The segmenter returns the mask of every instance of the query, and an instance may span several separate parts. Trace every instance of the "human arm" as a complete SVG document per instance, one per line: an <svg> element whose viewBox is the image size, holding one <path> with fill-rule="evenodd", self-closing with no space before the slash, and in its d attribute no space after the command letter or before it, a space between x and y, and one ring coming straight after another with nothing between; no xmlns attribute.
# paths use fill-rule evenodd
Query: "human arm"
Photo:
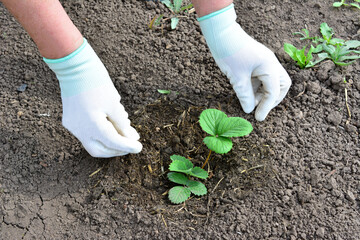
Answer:
<svg viewBox="0 0 360 240"><path fill-rule="evenodd" d="M200 26L211 52L216 62L220 68L228 77L238 97L242 107L246 113L252 112L256 106L255 117L257 120L262 121L266 118L269 112L281 102L286 95L291 85L291 80L285 70L278 61L275 55L266 47L249 36L240 26L236 21L236 15L232 1L226 0L192 0L199 17Z"/></svg>
<svg viewBox="0 0 360 240"><path fill-rule="evenodd" d="M63 116L62 123L69 131L79 139L87 151L94 157L110 157L124 155L130 153L139 153L143 146L138 142L139 136L135 129L131 127L127 114L120 102L120 97L112 82L106 69L92 48L83 37L67 15L58 0L0 0L19 21L35 42L49 67L55 72L60 84L63 107Z"/></svg>

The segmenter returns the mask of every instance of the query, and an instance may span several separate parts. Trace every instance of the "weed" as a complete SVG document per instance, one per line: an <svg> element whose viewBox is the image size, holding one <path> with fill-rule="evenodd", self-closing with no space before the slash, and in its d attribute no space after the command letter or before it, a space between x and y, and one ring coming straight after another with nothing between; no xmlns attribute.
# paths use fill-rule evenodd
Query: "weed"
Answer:
<svg viewBox="0 0 360 240"><path fill-rule="evenodd" d="M342 1L333 3L333 7L337 7L348 6L356 7L356 8L360 9L360 5L358 3L360 3L360 0L352 0L355 2L348 4L347 5L346 0L340 0ZM357 2L357 3L353 3L356 2Z"/></svg>
<svg viewBox="0 0 360 240"><path fill-rule="evenodd" d="M300 40L311 40L316 47L315 48L312 44L307 54L305 54L306 46L299 50L299 49L288 43L284 43L284 49L286 53L288 53L293 60L296 61L300 68L304 68L311 67L322 61L326 59L330 59L336 64L340 66L345 66L353 63L355 60L360 58L360 51L355 50L360 47L360 41L354 40L345 41L345 40L333 37L334 33L333 29L329 27L327 23L321 23L320 28L321 36L310 37L308 29L302 29L302 32L295 32L294 35L301 35ZM317 54L317 60L313 62L313 58L312 54Z"/></svg>
<svg viewBox="0 0 360 240"><path fill-rule="evenodd" d="M177 26L181 17L184 17L180 15L186 11L187 11L193 7L193 4L188 4L183 6L183 0L172 0L174 1L168 0L161 0L161 1L164 5L168 7L172 14L172 16L168 18L164 18L164 14L159 15L161 16L156 16L150 21L149 28L153 29L154 26L158 26L161 25L168 20L170 20L171 29L175 30Z"/></svg>
<svg viewBox="0 0 360 240"><path fill-rule="evenodd" d="M191 161L184 157L177 155L173 155L169 158L173 161L172 162L169 167L170 172L167 174L169 180L175 183L183 185L184 186L175 186L169 190L169 200L175 204L179 204L185 201L190 197L191 193L197 196L201 196L207 194L207 190L206 186L202 183L194 180L191 180L190 177L194 177L202 179L208 179L208 173L200 167L194 167Z"/></svg>
<svg viewBox="0 0 360 240"><path fill-rule="evenodd" d="M306 46L305 46L301 49L297 49L296 47L291 44L287 43L284 44L284 49L287 54L295 61L297 62L298 66L302 69L312 67L317 63L312 61L311 61L313 58L312 52L313 53L315 49L311 44L311 48L309 49L307 54L305 54Z"/></svg>

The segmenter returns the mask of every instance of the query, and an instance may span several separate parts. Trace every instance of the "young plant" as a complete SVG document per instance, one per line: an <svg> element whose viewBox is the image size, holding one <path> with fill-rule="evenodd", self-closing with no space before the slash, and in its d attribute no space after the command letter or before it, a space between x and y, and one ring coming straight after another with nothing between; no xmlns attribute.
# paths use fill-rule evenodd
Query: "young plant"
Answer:
<svg viewBox="0 0 360 240"><path fill-rule="evenodd" d="M358 3L352 3L348 4L344 1L346 0L340 0L342 1L333 3L333 7L337 7L348 6L356 7L356 8L360 9L360 5L358 4L359 2L360 3L360 0L355 0L353 1L358 2Z"/></svg>
<svg viewBox="0 0 360 240"><path fill-rule="evenodd" d="M182 13L188 10L193 7L193 4L183 5L183 0L159 0L166 6L167 6L170 11L171 11L172 15L170 18L163 18L163 14L158 17L156 16L152 19L149 25L150 30L151 29L155 26L161 25L164 22L170 19L171 23L171 29L175 30L177 26Z"/></svg>
<svg viewBox="0 0 360 240"><path fill-rule="evenodd" d="M201 196L207 194L207 188L203 183L189 179L192 177L203 179L208 179L208 173L204 170L199 167L194 167L191 161L184 157L177 155L173 155L169 158L173 161L172 162L169 167L170 172L167 174L169 180L175 183L183 185L181 186L176 186L170 189L168 195L171 202L175 204L179 204L185 201L190 197L191 193L197 196Z"/></svg>
<svg viewBox="0 0 360 240"><path fill-rule="evenodd" d="M284 50L290 55L293 60L297 61L298 65L302 68L311 67L322 61L326 59L330 59L336 64L340 66L344 66L352 64L355 60L360 58L359 51L356 49L360 47L360 41L354 40L346 41L342 39L337 38L333 38L334 33L333 29L329 27L327 23L322 23L320 26L320 31L322 36L310 37L308 29L303 29L302 32L297 32L293 34L301 35L300 40L310 40L314 43L316 47L311 46L311 48L305 56L305 51L306 47L299 50L295 47L290 44L286 43L284 45ZM312 54L317 54L317 61L312 62L313 57Z"/></svg>
<svg viewBox="0 0 360 240"><path fill-rule="evenodd" d="M345 0L340 0L342 1L333 3L333 7L336 7L347 6L349 5L345 3Z"/></svg>
<svg viewBox="0 0 360 240"><path fill-rule="evenodd" d="M360 41L354 40L349 40L351 41L347 41L342 45L335 45L337 46L329 45L323 43L322 47L324 51L324 53L319 54L319 57L324 59L328 58L330 59L336 64L340 66L346 66L351 64L355 62L357 60L355 59L360 59L360 51L354 49L356 49L360 47Z"/></svg>
<svg viewBox="0 0 360 240"><path fill-rule="evenodd" d="M296 47L291 44L287 43L285 43L284 46L284 51L295 61L296 61L298 66L302 69L312 67L317 63L312 61L313 57L312 53L316 50L315 49L311 44L311 48L309 49L307 54L305 54L306 46L305 46L301 49L297 49Z"/></svg>
<svg viewBox="0 0 360 240"><path fill-rule="evenodd" d="M201 127L204 131L210 135L210 136L205 137L203 141L210 150L209 154L205 162L202 167L204 168L210 157L212 151L213 151L219 154L224 154L229 152L232 148L233 144L231 138L234 137L242 137L248 135L252 132L253 128L250 122L242 118L238 117L229 117L223 112L219 110L215 109L205 109L200 115L199 123Z"/></svg>

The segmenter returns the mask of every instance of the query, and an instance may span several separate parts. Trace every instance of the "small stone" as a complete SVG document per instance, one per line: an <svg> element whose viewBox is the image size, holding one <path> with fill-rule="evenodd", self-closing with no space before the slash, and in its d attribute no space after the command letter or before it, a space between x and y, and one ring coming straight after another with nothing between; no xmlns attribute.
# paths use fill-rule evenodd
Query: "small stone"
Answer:
<svg viewBox="0 0 360 240"><path fill-rule="evenodd" d="M348 190L345 197L346 197L346 199L353 203L354 203L356 199L353 193L349 190Z"/></svg>
<svg viewBox="0 0 360 240"><path fill-rule="evenodd" d="M337 85L343 82L343 76L336 72L334 74L329 77L330 82L334 85Z"/></svg>
<svg viewBox="0 0 360 240"><path fill-rule="evenodd" d="M307 86L307 90L315 94L319 94L321 91L321 87L319 83L317 82L309 82Z"/></svg>
<svg viewBox="0 0 360 240"><path fill-rule="evenodd" d="M337 112L334 112L330 113L328 117L327 116L327 120L331 123L336 126L340 124L342 119L342 117L341 113L336 111Z"/></svg>
<svg viewBox="0 0 360 240"><path fill-rule="evenodd" d="M316 235L321 238L323 238L325 235L325 228L323 227L319 227L321 228L318 228L317 232L316 230Z"/></svg>
<svg viewBox="0 0 360 240"><path fill-rule="evenodd" d="M27 86L27 84L24 84L20 85L17 89L18 92L24 92L26 90Z"/></svg>
<svg viewBox="0 0 360 240"><path fill-rule="evenodd" d="M335 64L331 61L326 61L321 64L317 73L317 78L322 81L324 81L328 79L329 77L329 71L335 68Z"/></svg>

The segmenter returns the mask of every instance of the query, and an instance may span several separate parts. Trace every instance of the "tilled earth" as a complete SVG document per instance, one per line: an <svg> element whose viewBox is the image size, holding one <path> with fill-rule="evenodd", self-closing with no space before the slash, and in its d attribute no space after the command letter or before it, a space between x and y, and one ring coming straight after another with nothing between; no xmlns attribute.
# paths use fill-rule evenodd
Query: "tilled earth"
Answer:
<svg viewBox="0 0 360 240"><path fill-rule="evenodd" d="M110 159L95 159L88 155L79 142L61 126L61 100L56 78L43 62L34 44L21 27L0 3L0 235L0 239L337 239L360 239L360 149L359 140L360 118L360 62L341 68L328 61L310 69L300 70L283 51L283 44L287 41L300 47L300 41L291 34L307 26L312 35L317 35L320 23L326 22L333 28L338 38L360 40L360 11L350 8L334 9L331 1L299 0L291 1L269 0L235 1L239 22L248 33L274 51L292 78L293 84L285 100L274 110L264 122L256 122L253 115L244 113L227 79L218 69L207 48L193 13L182 18L176 31L170 31L167 27L150 30L147 25L156 14L164 13L169 17L169 12L162 4L151 1L123 1L70 0L62 2L66 10L103 61L122 97L122 102L129 114L133 124L141 135L144 148L140 154ZM234 140L234 148L228 155L213 155L207 168L211 177L204 182L210 192L202 198L193 197L184 204L172 205L165 194L172 185L166 178L170 155L177 154L191 158L195 165L200 166L209 154L202 141L205 134L199 127L198 118L201 111L207 108L221 109L231 116L241 116L253 123L254 130L249 137ZM156 89L169 89L173 91L171 95L161 95ZM22 84L28 84L24 92L17 91Z"/></svg>

